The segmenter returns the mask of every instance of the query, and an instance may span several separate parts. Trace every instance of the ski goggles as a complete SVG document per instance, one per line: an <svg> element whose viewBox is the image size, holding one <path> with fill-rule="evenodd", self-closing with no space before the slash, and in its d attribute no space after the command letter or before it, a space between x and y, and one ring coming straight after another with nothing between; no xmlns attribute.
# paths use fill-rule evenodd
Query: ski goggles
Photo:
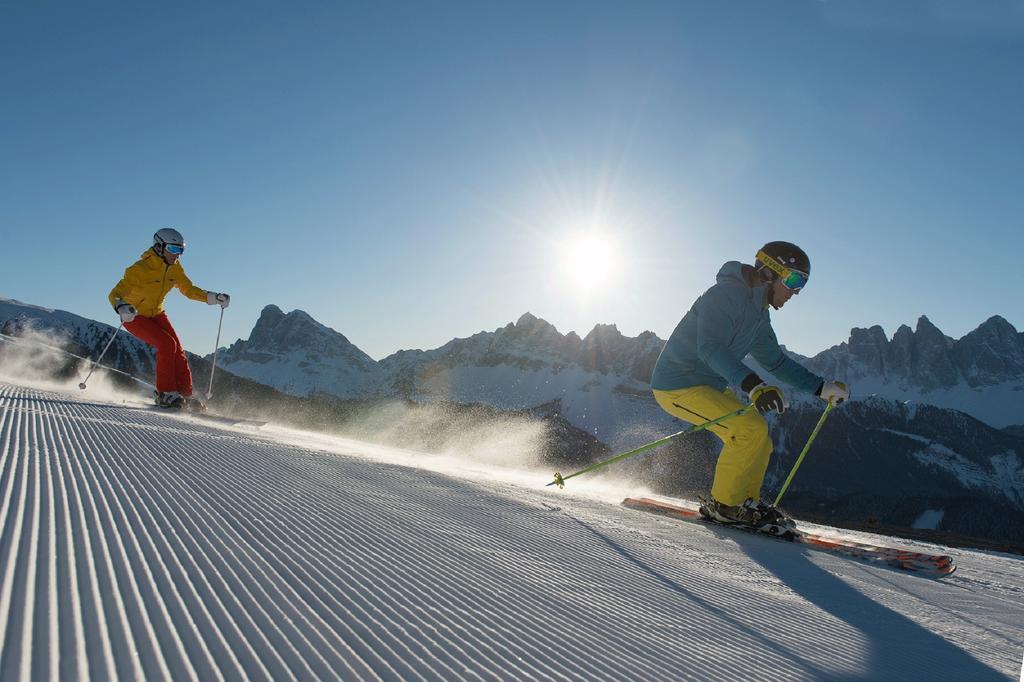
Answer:
<svg viewBox="0 0 1024 682"><path fill-rule="evenodd" d="M168 253L176 255L181 255L184 251L184 245L169 244L165 244L164 248Z"/></svg>
<svg viewBox="0 0 1024 682"><path fill-rule="evenodd" d="M777 260L760 250L757 255L758 260L778 275L784 285L791 290L798 291L806 285L809 279L809 275L800 271L788 268L779 263Z"/></svg>

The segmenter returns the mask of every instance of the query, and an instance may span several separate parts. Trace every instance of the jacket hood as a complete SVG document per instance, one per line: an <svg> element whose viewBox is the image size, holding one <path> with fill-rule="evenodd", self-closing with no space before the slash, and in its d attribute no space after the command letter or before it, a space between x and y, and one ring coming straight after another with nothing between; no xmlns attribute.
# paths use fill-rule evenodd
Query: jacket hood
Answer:
<svg viewBox="0 0 1024 682"><path fill-rule="evenodd" d="M716 279L718 284L724 284L741 286L750 291L750 299L756 306L761 307L767 306L765 294L766 292L766 285L760 284L752 285L745 272L750 267L738 261L730 261L723 264L718 273Z"/></svg>
<svg viewBox="0 0 1024 682"><path fill-rule="evenodd" d="M717 283L730 283L741 284L745 286L749 286L743 274L743 264L738 261L728 261L720 269L717 275Z"/></svg>
<svg viewBox="0 0 1024 682"><path fill-rule="evenodd" d="M163 257L156 253L152 247L143 252L140 257L140 260L144 262L147 268L154 269L158 269L165 268L169 270L174 268L181 267L180 260L175 262L173 265L169 265L163 258Z"/></svg>

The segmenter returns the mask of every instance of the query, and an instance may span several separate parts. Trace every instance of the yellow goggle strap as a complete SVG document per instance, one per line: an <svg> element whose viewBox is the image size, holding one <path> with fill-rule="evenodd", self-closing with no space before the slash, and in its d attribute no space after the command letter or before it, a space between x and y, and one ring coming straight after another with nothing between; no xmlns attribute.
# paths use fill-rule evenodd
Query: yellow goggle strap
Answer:
<svg viewBox="0 0 1024 682"><path fill-rule="evenodd" d="M774 258L770 256L762 250L757 253L756 258L780 277L787 286L790 286L791 279L790 278L793 273L797 273L798 277L794 279L800 282L800 286L803 286L809 278L807 273L785 267Z"/></svg>

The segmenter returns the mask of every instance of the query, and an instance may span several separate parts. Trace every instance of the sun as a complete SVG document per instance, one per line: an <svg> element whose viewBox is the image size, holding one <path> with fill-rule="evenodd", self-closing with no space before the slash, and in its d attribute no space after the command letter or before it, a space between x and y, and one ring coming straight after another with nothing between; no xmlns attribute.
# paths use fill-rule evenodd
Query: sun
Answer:
<svg viewBox="0 0 1024 682"><path fill-rule="evenodd" d="M588 291L600 288L610 283L614 278L618 269L618 254L615 240L607 233L589 231L574 234L565 240L562 246L562 266L565 276L578 287Z"/></svg>

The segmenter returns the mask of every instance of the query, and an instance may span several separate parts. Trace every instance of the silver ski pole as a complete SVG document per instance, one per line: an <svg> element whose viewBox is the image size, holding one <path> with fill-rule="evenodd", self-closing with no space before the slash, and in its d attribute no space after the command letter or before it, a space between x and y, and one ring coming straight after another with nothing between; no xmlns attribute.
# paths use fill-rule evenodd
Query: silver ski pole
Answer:
<svg viewBox="0 0 1024 682"><path fill-rule="evenodd" d="M219 341L225 308L221 306L220 320L218 326L218 330L215 344L215 348L213 356L209 386L206 396L208 401L212 396L212 390L214 378L214 374L216 367L217 352L219 347Z"/></svg>
<svg viewBox="0 0 1024 682"><path fill-rule="evenodd" d="M88 374L85 379L79 384L79 388L83 390L87 389L87 383L97 366L103 358L115 339L123 324L123 321L115 331L99 356L93 363Z"/></svg>

